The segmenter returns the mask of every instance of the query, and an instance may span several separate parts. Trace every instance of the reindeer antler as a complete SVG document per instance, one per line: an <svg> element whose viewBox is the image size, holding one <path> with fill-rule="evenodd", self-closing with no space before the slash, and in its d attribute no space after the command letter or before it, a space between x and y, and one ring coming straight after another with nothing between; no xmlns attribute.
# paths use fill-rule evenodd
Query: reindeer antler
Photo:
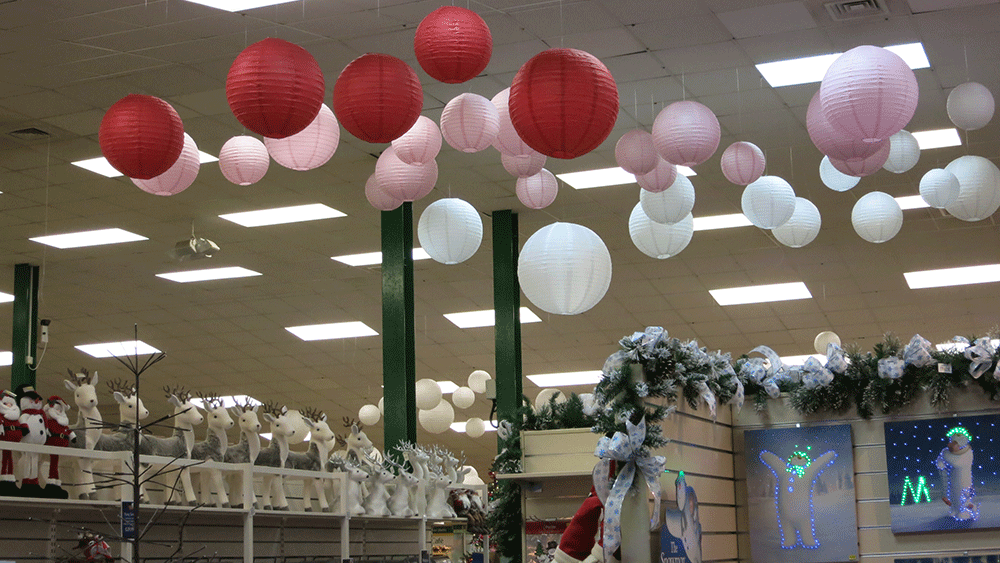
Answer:
<svg viewBox="0 0 1000 563"><path fill-rule="evenodd" d="M176 386L172 387L168 386L164 386L163 389L166 394L166 397L176 396L181 402L187 402L192 397L192 393L183 386Z"/></svg>
<svg viewBox="0 0 1000 563"><path fill-rule="evenodd" d="M243 403L236 405L240 408L245 412L252 410L256 403L249 397L246 397Z"/></svg>
<svg viewBox="0 0 1000 563"><path fill-rule="evenodd" d="M112 393L119 392L123 395L130 396L134 393L134 386L125 381L124 379L118 378L107 382L107 384Z"/></svg>
<svg viewBox="0 0 1000 563"><path fill-rule="evenodd" d="M202 401L203 407L212 409L216 409L221 408L223 404L220 396L216 393L204 393L198 392L197 395Z"/></svg>
<svg viewBox="0 0 1000 563"><path fill-rule="evenodd" d="M270 401L266 401L262 403L260 408L266 413L276 417L282 415L282 406L276 402Z"/></svg>
<svg viewBox="0 0 1000 563"><path fill-rule="evenodd" d="M315 422L319 422L324 414L318 409L311 407L307 407L299 409L301 415L306 418Z"/></svg>

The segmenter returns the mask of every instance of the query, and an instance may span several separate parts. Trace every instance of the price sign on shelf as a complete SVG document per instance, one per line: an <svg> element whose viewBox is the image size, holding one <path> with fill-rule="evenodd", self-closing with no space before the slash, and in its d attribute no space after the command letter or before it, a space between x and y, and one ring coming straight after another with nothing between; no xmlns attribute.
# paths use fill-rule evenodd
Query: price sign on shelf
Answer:
<svg viewBox="0 0 1000 563"><path fill-rule="evenodd" d="M122 501L121 508L121 535L123 539L130 540L134 540L136 537L136 509L134 501Z"/></svg>

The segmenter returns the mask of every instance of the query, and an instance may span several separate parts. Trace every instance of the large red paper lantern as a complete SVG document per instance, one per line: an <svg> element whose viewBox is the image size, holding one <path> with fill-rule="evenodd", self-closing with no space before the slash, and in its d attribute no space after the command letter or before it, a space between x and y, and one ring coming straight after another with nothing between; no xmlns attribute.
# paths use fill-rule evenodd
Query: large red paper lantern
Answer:
<svg viewBox="0 0 1000 563"><path fill-rule="evenodd" d="M404 61L390 55L375 53L367 53L348 64L337 79L333 92L334 111L340 122L351 134L360 139L372 143L388 143L406 133L418 119L423 105L423 92L417 75Z"/></svg>
<svg viewBox="0 0 1000 563"><path fill-rule="evenodd" d="M132 94L123 98L110 107L103 117L99 131L99 142L103 155L116 170L133 179L148 180L166 172L177 160L184 146L184 135L183 124L178 114L168 103L156 97Z"/></svg>
<svg viewBox="0 0 1000 563"><path fill-rule="evenodd" d="M308 51L292 43L276 38L268 38L257 42L244 49L235 59L228 73L226 84L227 99L234 116L248 129L267 138L281 139L299 133L312 123L319 112L325 93L325 80L317 62Z"/></svg>
<svg viewBox="0 0 1000 563"><path fill-rule="evenodd" d="M543 51L526 62L514 77L510 91L509 104L510 118L518 134L528 146L543 154L557 158L570 159L586 154L601 144L611 132L617 118L619 107L618 90L612 75L598 59L586 52L574 49L558 48Z"/></svg>
<svg viewBox="0 0 1000 563"><path fill-rule="evenodd" d="M433 11L422 20L417 29L414 39L414 50L420 66L432 77L442 82L455 84L464 82L477 76L485 69L491 58L493 45L491 33L485 21L476 13L465 8L454 6L444 6Z"/></svg>

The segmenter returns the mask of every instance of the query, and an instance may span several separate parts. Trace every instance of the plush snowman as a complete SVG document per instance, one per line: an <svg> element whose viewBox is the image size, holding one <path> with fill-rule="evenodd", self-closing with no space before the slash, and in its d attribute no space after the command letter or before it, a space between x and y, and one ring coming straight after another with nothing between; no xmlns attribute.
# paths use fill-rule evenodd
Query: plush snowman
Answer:
<svg viewBox="0 0 1000 563"><path fill-rule="evenodd" d="M0 431L0 441L11 442L20 442L25 432L24 426L19 422L20 412L16 395L8 390L4 390L0 396ZM8 450L2 450L2 470L0 470L0 496L18 496L20 492L15 482L13 459L12 452Z"/></svg>
<svg viewBox="0 0 1000 563"><path fill-rule="evenodd" d="M786 459L781 459L775 454L765 450L760 453L759 458L772 472L776 477L775 501L782 548L791 549L800 546L815 550L820 545L815 536L815 529L813 518L812 498L814 481L825 469L835 461L837 454L833 451L828 451L814 460L804 451L796 451Z"/></svg>
<svg viewBox="0 0 1000 563"><path fill-rule="evenodd" d="M21 411L19 421L27 430L21 442L28 444L44 445L48 437L43 408L44 400L31 385L23 384L17 387L16 393ZM39 483L39 478L38 474L40 458L38 453L26 453L21 456L22 470L21 496L39 497L44 496Z"/></svg>
<svg viewBox="0 0 1000 563"><path fill-rule="evenodd" d="M975 493L972 477L974 454L970 445L971 435L967 430L961 427L955 427L948 431L947 436L949 440L947 447L941 451L935 463L940 475L945 495L942 501L949 506L949 513L956 520L961 521L976 520L979 515L979 504L974 501Z"/></svg>

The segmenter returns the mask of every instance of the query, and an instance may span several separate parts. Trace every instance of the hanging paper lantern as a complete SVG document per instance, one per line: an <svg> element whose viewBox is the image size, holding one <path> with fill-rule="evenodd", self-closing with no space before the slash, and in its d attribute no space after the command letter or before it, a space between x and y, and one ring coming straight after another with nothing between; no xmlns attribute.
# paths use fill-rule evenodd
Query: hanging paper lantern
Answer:
<svg viewBox="0 0 1000 563"><path fill-rule="evenodd" d="M956 87L950 92L947 101L947 111L949 118L956 127L965 130L974 130L982 128L989 123L993 116L995 109L995 102L990 90L981 84L974 82L967 82Z"/></svg>
<svg viewBox="0 0 1000 563"><path fill-rule="evenodd" d="M392 145L395 150L396 157L407 164L424 164L435 158L440 151L442 144L442 136L437 124L432 120L424 116L420 116L411 128L400 137L392 141Z"/></svg>
<svg viewBox="0 0 1000 563"><path fill-rule="evenodd" d="M473 153L483 150L494 142L499 131L500 125L498 111L491 101L482 96L470 93L465 93L453 98L445 107L440 118L441 132L445 140L452 147L462 152Z"/></svg>
<svg viewBox="0 0 1000 563"><path fill-rule="evenodd" d="M384 416L384 397L383 397L379 399L377 407L378 407L380 414L380 415Z"/></svg>
<svg viewBox="0 0 1000 563"><path fill-rule="evenodd" d="M665 259L677 255L689 244L693 234L693 218L690 213L680 221L672 224L662 224L650 220L643 210L640 202L632 210L629 220L629 232L634 245L642 252L648 256L659 259Z"/></svg>
<svg viewBox="0 0 1000 563"><path fill-rule="evenodd" d="M919 160L920 152L920 148L915 137L907 131L901 130L890 137L889 141L890 147L889 154L883 168L888 171L897 174L906 172L913 168Z"/></svg>
<svg viewBox="0 0 1000 563"><path fill-rule="evenodd" d="M439 404L432 409L420 409L418 412L418 419L422 427L427 431L433 434L439 434L448 430L454 421L454 410L451 404L447 401L441 400Z"/></svg>
<svg viewBox="0 0 1000 563"><path fill-rule="evenodd" d="M780 226L772 229L772 233L779 242L786 246L793 248L801 248L813 241L819 233L821 225L821 216L815 205L810 201L804 198L796 197L794 210L790 219Z"/></svg>
<svg viewBox="0 0 1000 563"><path fill-rule="evenodd" d="M233 137L224 144L219 153L219 167L226 179L235 184L244 186L253 184L262 179L269 168L270 157L264 144L254 137L242 135Z"/></svg>
<svg viewBox="0 0 1000 563"><path fill-rule="evenodd" d="M533 176L541 172L546 162L547 157L535 151L529 153L524 155L513 155L501 154L501 161L506 171L516 177L520 178Z"/></svg>
<svg viewBox="0 0 1000 563"><path fill-rule="evenodd" d="M848 175L836 169L832 163L829 156L824 156L819 167L819 172L821 180L827 187L835 191L842 192L849 190L857 185L860 181L859 177Z"/></svg>
<svg viewBox="0 0 1000 563"><path fill-rule="evenodd" d="M534 408L536 411L541 410L544 406L549 405L551 399L559 397L562 393L557 389L547 388L541 390L536 396L534 403Z"/></svg>
<svg viewBox="0 0 1000 563"><path fill-rule="evenodd" d="M438 262L451 265L463 262L472 256L478 249L481 243L483 234L483 225L479 214L472 205L458 198L445 198L430 204L419 217L417 234L420 244L430 257Z"/></svg>
<svg viewBox="0 0 1000 563"><path fill-rule="evenodd" d="M546 207L554 201L558 192L558 183L554 175L547 170L543 169L538 174L528 177L519 177L516 181L516 194L519 200L526 206L532 209L541 209Z"/></svg>
<svg viewBox="0 0 1000 563"><path fill-rule="evenodd" d="M462 386L455 390L452 394L452 401L455 406L461 409L465 409L471 407L475 401L475 393L471 388Z"/></svg>
<svg viewBox="0 0 1000 563"><path fill-rule="evenodd" d="M814 340L814 349L817 354L827 354L829 344L834 344L837 346L841 346L841 339L834 331L823 331L818 333Z"/></svg>
<svg viewBox="0 0 1000 563"><path fill-rule="evenodd" d="M636 180L641 189L653 193L659 193L671 187L678 178L677 166L664 160L657 155L657 165L648 173L636 176Z"/></svg>
<svg viewBox="0 0 1000 563"><path fill-rule="evenodd" d="M752 143L741 141L732 144L725 150L721 158L721 168L726 178L731 182L738 185L747 185L755 181L763 174L766 162L763 151Z"/></svg>
<svg viewBox="0 0 1000 563"><path fill-rule="evenodd" d="M509 104L510 117L516 131L528 146L545 155L557 158L570 159L586 154L601 144L611 132L618 115L619 105L617 85L607 68L593 55L576 49L558 48L544 51L536 55L523 65L514 78L510 89Z"/></svg>
<svg viewBox="0 0 1000 563"><path fill-rule="evenodd" d="M390 211L399 207L404 201L387 194L381 187L378 182L375 174L373 173L366 182L365 189L365 195L370 204L377 209L383 211Z"/></svg>
<svg viewBox="0 0 1000 563"><path fill-rule="evenodd" d="M487 382L492 378L490 374L483 370L475 370L468 376L468 385L474 392L482 394L486 392L486 388Z"/></svg>
<svg viewBox="0 0 1000 563"><path fill-rule="evenodd" d="M126 176L135 179L148 180L163 174L177 161L185 145L183 124L178 114L166 101L150 96L131 94L121 99L110 107L103 117L99 131L99 143L103 155L114 168Z"/></svg>
<svg viewBox="0 0 1000 563"><path fill-rule="evenodd" d="M666 106L656 117L652 129L655 146L663 159L676 165L693 166L707 161L717 150L721 136L721 129L718 120L712 110L702 104L692 101L679 101Z"/></svg>
<svg viewBox="0 0 1000 563"><path fill-rule="evenodd" d="M427 410L437 407L442 401L442 391L440 386L434 379L425 378L415 381L415 405L418 409Z"/></svg>
<svg viewBox="0 0 1000 563"><path fill-rule="evenodd" d="M958 179L960 186L960 192L955 202L947 206L946 210L955 217L965 221L979 221L992 215L1000 206L1000 170L988 159L978 156L967 155L957 158L944 168Z"/></svg>
<svg viewBox="0 0 1000 563"><path fill-rule="evenodd" d="M312 170L321 166L330 160L339 145L340 133L339 125L332 111L326 104L321 104L321 109L312 122L304 129L298 133L281 139L264 138L264 143L270 156L280 165L293 170L302 171Z"/></svg>
<svg viewBox="0 0 1000 563"><path fill-rule="evenodd" d="M845 174L858 177L865 177L873 174L882 168L888 159L891 149L891 145L888 139L879 143L880 147L876 153L866 158L843 160L835 159L831 157L830 162L836 169Z"/></svg>
<svg viewBox="0 0 1000 563"><path fill-rule="evenodd" d="M867 143L859 139L854 139L835 129L829 122L824 114L820 101L819 90L811 98L807 111L806 118L807 131L814 145L824 154L833 159L844 160L866 158L876 153L882 146L877 143Z"/></svg>
<svg viewBox="0 0 1000 563"><path fill-rule="evenodd" d="M658 192L651 192L647 190L640 190L640 204L645 214L650 220L663 224L673 224L682 220L691 213L695 202L695 190L689 179L682 175L677 175L674 182L668 189Z"/></svg>
<svg viewBox="0 0 1000 563"><path fill-rule="evenodd" d="M165 172L149 180L132 179L133 183L142 190L153 195L166 196L174 195L183 191L189 187L197 177L200 166L200 158L198 148L195 142L188 134L184 133L184 147L176 162Z"/></svg>
<svg viewBox="0 0 1000 563"><path fill-rule="evenodd" d="M467 420L465 430L466 428L466 434L471 438L478 438L484 435L486 429L485 422L480 418L474 417ZM468 483L468 475L466 478L466 483Z"/></svg>
<svg viewBox="0 0 1000 563"><path fill-rule="evenodd" d="M885 242L893 238L901 228L903 220L902 210L893 197L883 192L875 191L864 195L857 202L852 210L851 219L854 228L858 235L868 242L877 243Z"/></svg>
<svg viewBox="0 0 1000 563"><path fill-rule="evenodd" d="M762 176L761 178L747 186L742 194L741 205L743 213L750 222L761 229L773 229L782 225L790 219L795 209L795 196L793 188L782 178L775 176Z"/></svg>
<svg viewBox="0 0 1000 563"><path fill-rule="evenodd" d="M375 53L367 53L348 64L339 75L333 90L333 109L341 124L355 137L370 143L388 143L406 133L418 119L423 105L423 92L417 75L404 61L390 55Z"/></svg>
<svg viewBox="0 0 1000 563"><path fill-rule="evenodd" d="M425 165L408 165L395 156L394 149L390 145L380 156L376 163L375 172L376 180L383 191L390 196L401 201L415 201L430 193L437 181L438 175L438 169L436 161L432 160Z"/></svg>
<svg viewBox="0 0 1000 563"><path fill-rule="evenodd" d="M865 45L851 49L840 56L831 64L822 81L819 93L822 110L830 124L849 138L869 142L883 141L904 128L913 116L918 102L919 89L914 73L900 56L884 48Z"/></svg>
<svg viewBox="0 0 1000 563"><path fill-rule="evenodd" d="M921 179L919 185L919 191L922 198L929 206L939 209L943 209L955 203L959 196L961 188L959 181L952 173L945 169L938 168L928 171Z"/></svg>
<svg viewBox="0 0 1000 563"><path fill-rule="evenodd" d="M512 123L509 111L509 102L510 88L506 88L494 96L491 101L498 111L499 126L498 133L492 144L501 154L513 156L530 154L535 151L522 140Z"/></svg>
<svg viewBox="0 0 1000 563"><path fill-rule="evenodd" d="M451 84L461 83L476 77L485 69L491 58L493 45L491 33L485 21L476 13L465 8L454 6L443 6L428 14L418 25L414 39L414 51L419 64L427 74L439 81Z"/></svg>
<svg viewBox="0 0 1000 563"><path fill-rule="evenodd" d="M615 156L617 164L627 172L639 176L651 172L661 160L654 144L652 134L640 129L636 129L627 132L620 138L615 147Z"/></svg>
<svg viewBox="0 0 1000 563"><path fill-rule="evenodd" d="M606 246L599 236L590 229L576 224L558 222L540 229L527 240L518 259L518 278L523 292L534 305L551 314L570 315L583 313L590 309L602 299L610 285L612 269L611 256Z"/></svg>
<svg viewBox="0 0 1000 563"><path fill-rule="evenodd" d="M248 129L264 137L278 139L293 135L305 129L313 121L320 110L325 93L325 81L318 63L308 51L290 42L275 38L266 38L247 47L236 57L228 72L226 83L226 94L229 105L237 120Z"/></svg>
<svg viewBox="0 0 1000 563"><path fill-rule="evenodd" d="M369 404L362 406L359 410L358 417L361 423L366 426L372 426L378 423L381 417L381 411L377 405Z"/></svg>

